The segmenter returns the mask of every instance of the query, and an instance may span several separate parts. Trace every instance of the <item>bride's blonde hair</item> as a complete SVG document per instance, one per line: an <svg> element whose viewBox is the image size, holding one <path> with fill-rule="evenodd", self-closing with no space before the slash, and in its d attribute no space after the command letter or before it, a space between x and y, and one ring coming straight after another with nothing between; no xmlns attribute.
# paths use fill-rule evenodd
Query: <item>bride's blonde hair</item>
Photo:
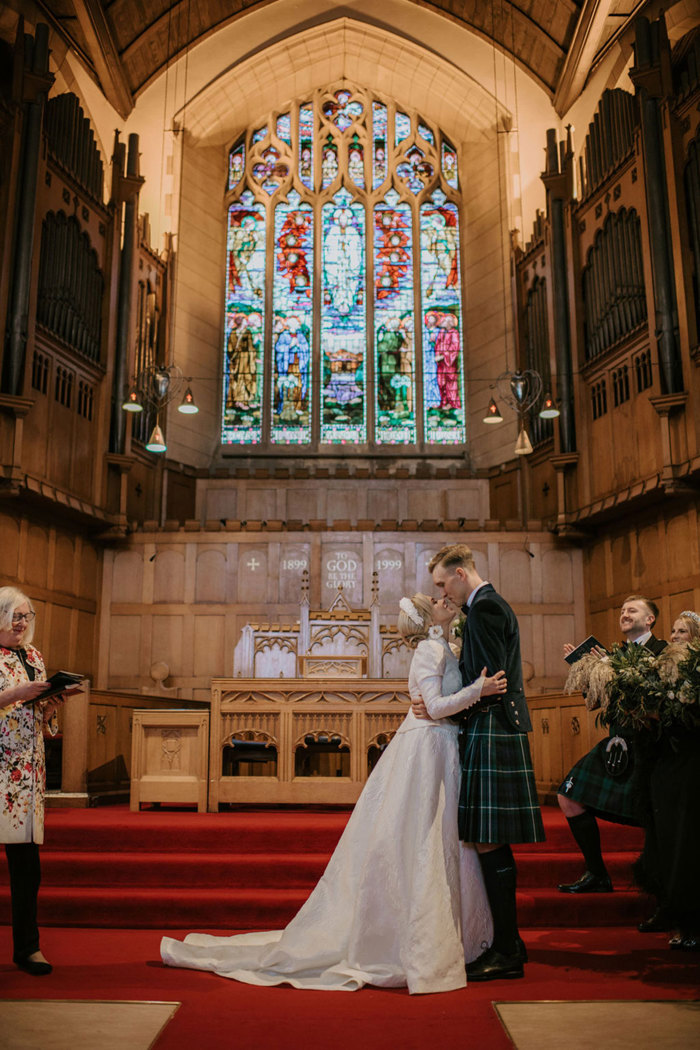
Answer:
<svg viewBox="0 0 700 1050"><path fill-rule="evenodd" d="M421 640L428 637L428 630L433 622L433 604L429 596L418 592L410 599L419 617L421 622L417 623L402 609L400 610L397 625L398 631L410 648L415 648Z"/></svg>

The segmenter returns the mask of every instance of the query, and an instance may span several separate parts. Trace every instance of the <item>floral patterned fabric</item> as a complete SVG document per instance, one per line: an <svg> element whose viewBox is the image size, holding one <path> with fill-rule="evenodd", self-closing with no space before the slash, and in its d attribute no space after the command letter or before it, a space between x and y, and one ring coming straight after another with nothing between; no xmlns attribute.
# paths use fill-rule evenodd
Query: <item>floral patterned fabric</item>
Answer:
<svg viewBox="0 0 700 1050"><path fill-rule="evenodd" d="M44 832L45 758L43 737L44 721L43 704L23 706L19 703L0 710L0 843L43 842ZM25 684L29 678L20 658L14 650L0 647L0 692ZM33 646L26 646L26 661L35 669L35 681L46 680L46 674L42 656ZM57 731L57 719L53 715L48 727L53 736Z"/></svg>

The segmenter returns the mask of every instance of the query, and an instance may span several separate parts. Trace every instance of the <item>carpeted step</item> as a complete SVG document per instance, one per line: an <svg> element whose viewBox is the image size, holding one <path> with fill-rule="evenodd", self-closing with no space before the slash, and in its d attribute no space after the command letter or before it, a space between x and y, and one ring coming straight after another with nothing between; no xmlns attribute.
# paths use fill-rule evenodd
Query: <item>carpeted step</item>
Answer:
<svg viewBox="0 0 700 1050"><path fill-rule="evenodd" d="M167 929L171 928L260 930L281 928L289 922L308 897L309 889L206 887L155 887L131 886L127 894L122 887L72 887L42 886L39 901L39 922L41 926L89 926ZM591 927L635 924L652 910L649 902L634 891L618 891L608 894L570 895L547 889L518 891L518 917L523 926ZM0 890L0 922L9 922L9 890L4 886Z"/></svg>
<svg viewBox="0 0 700 1050"><path fill-rule="evenodd" d="M282 885L288 888L312 888L321 876L330 858L331 853L218 853L178 853L132 852L42 851L42 885L197 887L217 886L274 888ZM572 882L583 873L583 863L579 853L542 852L517 855L518 883L521 888L554 888L559 883ZM635 853L607 853L606 863L614 885L623 888L632 888L631 864ZM0 865L0 886L8 883L7 869Z"/></svg>

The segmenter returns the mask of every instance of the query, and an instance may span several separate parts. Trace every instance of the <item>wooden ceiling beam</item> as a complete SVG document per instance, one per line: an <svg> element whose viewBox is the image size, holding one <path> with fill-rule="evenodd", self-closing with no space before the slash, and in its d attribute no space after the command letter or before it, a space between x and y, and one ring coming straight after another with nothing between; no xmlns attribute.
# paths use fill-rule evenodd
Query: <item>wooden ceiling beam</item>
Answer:
<svg viewBox="0 0 700 1050"><path fill-rule="evenodd" d="M125 120L133 109L134 102L114 38L100 0L72 0L75 12L85 38L104 93L107 99Z"/></svg>
<svg viewBox="0 0 700 1050"><path fill-rule="evenodd" d="M584 89L594 58L598 51L607 20L613 5L613 0L585 0L556 88L553 101L554 107L559 116L563 116L570 108Z"/></svg>

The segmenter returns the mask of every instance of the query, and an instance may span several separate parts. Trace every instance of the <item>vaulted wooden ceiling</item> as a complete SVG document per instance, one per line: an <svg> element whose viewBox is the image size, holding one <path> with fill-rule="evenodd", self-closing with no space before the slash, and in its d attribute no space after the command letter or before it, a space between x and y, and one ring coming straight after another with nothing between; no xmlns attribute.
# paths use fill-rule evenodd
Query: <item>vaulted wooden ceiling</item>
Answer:
<svg viewBox="0 0 700 1050"><path fill-rule="evenodd" d="M124 117L128 114L141 91L192 44L237 19L244 19L253 10L274 5L275 0L42 0L41 7L69 44L78 51L109 100ZM472 30L515 58L518 64L550 93L560 111L575 97L577 82L584 81L593 57L630 16L646 5L630 0L408 0L422 8ZM381 4L377 12L381 21Z"/></svg>

